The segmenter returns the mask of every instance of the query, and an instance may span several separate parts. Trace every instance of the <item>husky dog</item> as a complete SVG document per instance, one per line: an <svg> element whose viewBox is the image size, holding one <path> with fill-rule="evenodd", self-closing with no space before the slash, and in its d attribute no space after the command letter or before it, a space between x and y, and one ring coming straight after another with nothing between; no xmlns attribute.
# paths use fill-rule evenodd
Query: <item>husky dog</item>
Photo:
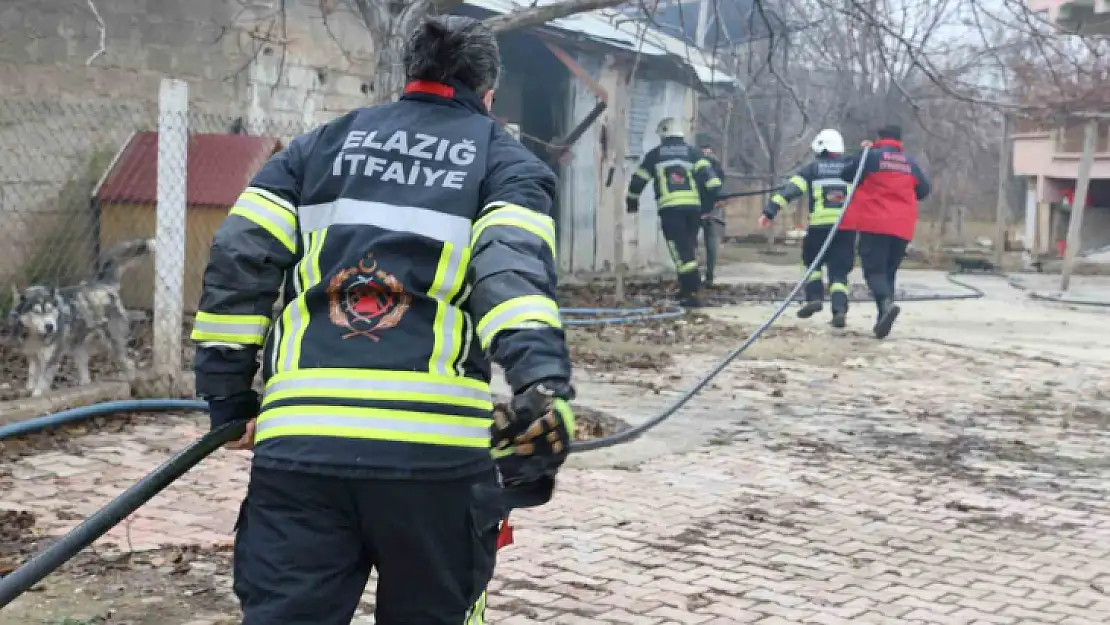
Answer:
<svg viewBox="0 0 1110 625"><path fill-rule="evenodd" d="M50 390L62 359L68 355L74 359L80 385L91 384L89 365L89 343L93 337L107 338L116 359L122 366L129 380L133 377L135 366L126 353L130 327L127 313L120 296L121 275L127 267L153 251L153 240L138 239L122 242L105 251L97 260L91 278L76 285L62 288L40 285L31 286L20 292L13 286L13 302L9 318L10 330L15 342L27 358L29 365L27 389L35 398Z"/></svg>

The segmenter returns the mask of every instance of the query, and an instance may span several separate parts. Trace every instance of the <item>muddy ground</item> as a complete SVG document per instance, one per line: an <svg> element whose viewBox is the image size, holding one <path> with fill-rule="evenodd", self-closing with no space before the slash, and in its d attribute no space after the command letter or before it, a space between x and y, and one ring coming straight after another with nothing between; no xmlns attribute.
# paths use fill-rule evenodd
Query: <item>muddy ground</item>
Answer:
<svg viewBox="0 0 1110 625"><path fill-rule="evenodd" d="M1100 406L1074 403L1063 384L1071 383L1055 360L1020 361L1017 354L987 347L973 349L910 337L909 329L884 344L869 337L867 320L853 318L853 327L832 333L821 318L802 324L789 319L774 327L745 354L734 378L713 383L695 414L660 427L660 437L693 437L713 447L761 445L769 453L787 455L815 465L815 476L852 453L864 440L869 459L904 462L933 475L974 484L999 482L999 478L981 467L984 457L999 458L1033 474L1047 472L1061 462L1048 457L1036 428L1068 419L1072 430L1104 429L1110 420ZM228 595L231 561L226 549L173 548L131 553L87 552L35 589L17 611L0 612L0 625L219 625L235 623L236 606ZM633 385L636 396L669 395L688 386L695 377L750 335L767 311L746 306L733 315L695 313L630 325L571 326L568 331L572 353L583 383L596 384L586 398L633 403L632 397L599 394L602 383ZM64 430L0 443L0 493L15 482L4 466L13 460L57 450L80 454L82 436L92 432L124 432L154 417L128 416L68 427ZM0 573L47 543L32 514L0 508ZM616 416L579 405L580 438L598 437L628 426ZM1018 522L1006 516L954 498L951 510L969 514L967 523L988 529ZM564 306L616 306L609 288L565 288ZM625 305L654 305L666 300L674 286L669 280L631 287ZM725 288L721 298L753 297L771 299L785 292L786 281L764 285ZM791 419L743 413L722 414L721 407L751 399L789 412ZM950 313L938 306L911 310L905 322L909 327L940 328ZM1002 421L1016 423L1013 437L1001 441L988 439L976 428ZM831 432L815 419L818 413L844 414L845 425ZM1099 466L1066 465L1060 474L1098 470ZM983 337L1001 330L960 321ZM1042 326L1052 314L1037 312L1029 318ZM686 433L689 424L704 417L704 428ZM648 414L655 410L638 404L631 410ZM1067 343L1062 329L1054 342Z"/></svg>

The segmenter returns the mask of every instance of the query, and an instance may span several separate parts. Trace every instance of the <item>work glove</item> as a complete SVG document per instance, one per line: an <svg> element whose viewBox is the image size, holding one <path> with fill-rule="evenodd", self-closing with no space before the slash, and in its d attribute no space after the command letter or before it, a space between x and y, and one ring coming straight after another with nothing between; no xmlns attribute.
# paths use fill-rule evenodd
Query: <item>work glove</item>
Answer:
<svg viewBox="0 0 1110 625"><path fill-rule="evenodd" d="M208 398L210 427L213 431L231 422L242 421L248 421L257 417L260 411L261 399L257 392L250 390L224 398Z"/></svg>
<svg viewBox="0 0 1110 625"><path fill-rule="evenodd" d="M574 390L568 382L561 380L547 380L535 384L516 394L509 403L496 405L493 412L494 422L491 428L492 453L501 474L507 506L511 508L531 507L546 504L553 494L556 473L568 456L575 431L575 418L568 402L574 395Z"/></svg>
<svg viewBox="0 0 1110 625"><path fill-rule="evenodd" d="M630 198L626 198L626 212L630 214L638 213L639 208L637 199Z"/></svg>

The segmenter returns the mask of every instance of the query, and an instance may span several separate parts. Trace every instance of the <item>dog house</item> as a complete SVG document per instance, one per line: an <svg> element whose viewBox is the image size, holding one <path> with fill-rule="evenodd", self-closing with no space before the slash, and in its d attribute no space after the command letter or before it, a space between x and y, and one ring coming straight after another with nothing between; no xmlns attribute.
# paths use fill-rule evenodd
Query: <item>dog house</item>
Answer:
<svg viewBox="0 0 1110 625"><path fill-rule="evenodd" d="M214 234L241 193L255 174L281 146L277 138L226 134L194 134L189 136L186 193L186 262L184 277L184 305L187 312L195 312L201 294L202 278ZM117 155L92 196L98 229L97 240L101 250L123 240L155 236L156 223L158 138L157 132L134 133ZM122 294L126 305L131 309L152 310L154 289L153 260L148 259L128 272L123 281Z"/></svg>

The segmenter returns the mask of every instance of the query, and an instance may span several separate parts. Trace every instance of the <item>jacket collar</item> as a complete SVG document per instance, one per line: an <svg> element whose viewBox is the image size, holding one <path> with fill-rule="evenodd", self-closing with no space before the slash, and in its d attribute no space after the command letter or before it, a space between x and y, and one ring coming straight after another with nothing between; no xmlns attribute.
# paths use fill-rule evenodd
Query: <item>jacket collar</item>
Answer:
<svg viewBox="0 0 1110 625"><path fill-rule="evenodd" d="M901 141L893 139L885 138L876 140L873 145L877 148L890 147L895 149L899 151L903 151L903 145Z"/></svg>
<svg viewBox="0 0 1110 625"><path fill-rule="evenodd" d="M444 82L422 81L411 81L406 85L401 100L410 100L434 103L466 109L487 116L489 112L475 92L457 81L451 80Z"/></svg>

